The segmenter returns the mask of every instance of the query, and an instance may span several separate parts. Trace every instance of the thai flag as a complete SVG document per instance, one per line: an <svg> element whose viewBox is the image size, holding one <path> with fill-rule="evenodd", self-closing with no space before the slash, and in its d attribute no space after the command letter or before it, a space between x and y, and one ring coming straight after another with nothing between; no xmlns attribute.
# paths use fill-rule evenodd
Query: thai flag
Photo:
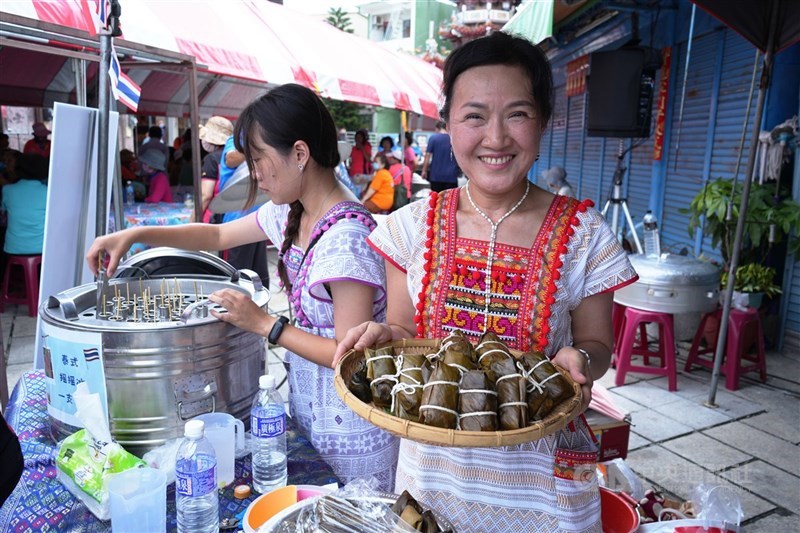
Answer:
<svg viewBox="0 0 800 533"><path fill-rule="evenodd" d="M97 348L91 348L89 349L84 349L83 351L84 357L86 362L90 362L99 360L99 352Z"/></svg>
<svg viewBox="0 0 800 533"><path fill-rule="evenodd" d="M100 24L100 28L104 29L108 29L108 23L109 15L111 11L111 0L97 0L97 11L96 11Z"/></svg>
<svg viewBox="0 0 800 533"><path fill-rule="evenodd" d="M122 72L116 52L112 42L109 74L112 91L116 99L135 112L138 110L138 106L141 93L141 88L128 76Z"/></svg>

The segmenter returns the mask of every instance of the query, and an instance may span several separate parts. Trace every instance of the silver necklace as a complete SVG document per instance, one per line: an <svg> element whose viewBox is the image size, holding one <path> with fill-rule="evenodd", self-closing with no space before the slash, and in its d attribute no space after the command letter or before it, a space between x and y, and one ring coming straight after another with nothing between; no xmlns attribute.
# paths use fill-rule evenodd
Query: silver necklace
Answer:
<svg viewBox="0 0 800 533"><path fill-rule="evenodd" d="M485 288L484 297L485 301L484 312L484 332L487 330L489 318L489 310L491 291L492 272L497 232L499 225L509 216L519 208L527 197L530 189L530 182L526 180L526 189L523 195L514 206L509 209L496 223L492 221L490 217L478 207L472 198L469 187L469 182L464 186L469 202L476 212L484 218L491 226L491 230L485 274Z"/></svg>

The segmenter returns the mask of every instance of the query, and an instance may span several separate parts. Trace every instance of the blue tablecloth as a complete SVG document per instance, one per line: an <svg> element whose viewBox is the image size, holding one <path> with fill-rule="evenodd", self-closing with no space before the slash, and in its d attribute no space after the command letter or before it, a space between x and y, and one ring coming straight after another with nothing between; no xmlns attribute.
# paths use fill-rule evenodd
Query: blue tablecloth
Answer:
<svg viewBox="0 0 800 533"><path fill-rule="evenodd" d="M193 207L188 207L181 203L137 203L123 207L124 228L139 226L166 226L186 224L191 222L194 212ZM129 252L133 255L150 247L139 242L133 244ZM109 232L115 231L115 222L112 209L109 215Z"/></svg>
<svg viewBox="0 0 800 533"><path fill-rule="evenodd" d="M0 531L16 533L58 531L81 532L111 532L111 521L100 521L56 479L55 444L50 435L46 403L47 388L44 373L40 371L32 371L23 375L11 395L4 417L19 437L25 461L23 476L14 491L0 510ZM297 432L290 419L287 434L288 468L288 483L293 484L323 485L338 481L328 464L323 461L308 441ZM233 499L233 486L240 484L252 485L250 470L250 455L236 461L235 482L220 492L220 519L233 518L245 509L258 494L243 500ZM168 487L167 506L167 531L176 531L175 499L173 487Z"/></svg>

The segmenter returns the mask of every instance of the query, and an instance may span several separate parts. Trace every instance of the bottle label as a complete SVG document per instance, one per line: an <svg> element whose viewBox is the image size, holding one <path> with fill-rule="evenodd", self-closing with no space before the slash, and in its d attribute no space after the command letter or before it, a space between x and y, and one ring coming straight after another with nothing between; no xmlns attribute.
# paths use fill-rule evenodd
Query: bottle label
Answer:
<svg viewBox="0 0 800 533"><path fill-rule="evenodd" d="M179 460L176 466L176 490L179 494L193 497L205 495L216 489L216 461L214 457L207 454L199 454L191 458L187 458Z"/></svg>
<svg viewBox="0 0 800 533"><path fill-rule="evenodd" d="M255 414L251 415L251 432L254 437L276 437L284 434L285 430L285 414L281 413L279 416L271 417L260 417Z"/></svg>

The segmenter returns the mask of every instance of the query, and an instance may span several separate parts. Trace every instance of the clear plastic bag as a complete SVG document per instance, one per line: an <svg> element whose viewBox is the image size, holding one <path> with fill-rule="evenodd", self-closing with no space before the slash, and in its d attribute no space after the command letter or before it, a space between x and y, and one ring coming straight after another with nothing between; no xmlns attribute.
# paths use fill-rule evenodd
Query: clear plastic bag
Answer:
<svg viewBox="0 0 800 533"><path fill-rule="evenodd" d="M175 468L177 451L183 437L168 440L162 445L147 452L142 458L150 467L158 469L165 473L167 480L167 485L175 482Z"/></svg>
<svg viewBox="0 0 800 533"><path fill-rule="evenodd" d="M706 525L723 523L727 527L735 525L736 531L744 515L739 497L733 490L724 486L717 485L699 484L693 492L692 500L697 519L702 521Z"/></svg>
<svg viewBox="0 0 800 533"><path fill-rule="evenodd" d="M612 460L604 462L598 464L598 482L600 486L608 488L615 491L622 491L630 495L637 501L642 499L645 494L644 484L634 471L620 457Z"/></svg>

